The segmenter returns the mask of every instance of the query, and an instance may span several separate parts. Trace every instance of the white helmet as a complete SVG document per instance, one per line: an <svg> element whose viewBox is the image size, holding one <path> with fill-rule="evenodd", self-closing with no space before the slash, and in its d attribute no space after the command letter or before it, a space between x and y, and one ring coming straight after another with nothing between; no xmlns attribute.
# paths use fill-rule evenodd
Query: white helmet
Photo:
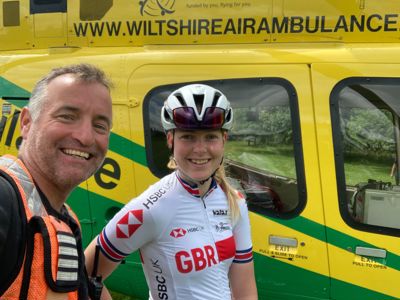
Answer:
<svg viewBox="0 0 400 300"><path fill-rule="evenodd" d="M201 84L191 84L182 87L171 93L165 102L161 112L161 119L164 130L168 131L176 128L188 130L217 129L231 130L233 123L233 112L229 102L224 94L220 91L207 85Z"/></svg>

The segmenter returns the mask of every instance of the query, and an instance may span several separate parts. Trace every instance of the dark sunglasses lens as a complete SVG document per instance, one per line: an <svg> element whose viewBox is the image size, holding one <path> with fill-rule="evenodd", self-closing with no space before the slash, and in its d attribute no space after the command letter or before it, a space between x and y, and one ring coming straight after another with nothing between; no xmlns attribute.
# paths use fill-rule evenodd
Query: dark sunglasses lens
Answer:
<svg viewBox="0 0 400 300"><path fill-rule="evenodd" d="M173 112L174 122L177 127L177 128L184 129L194 129L198 127L198 126L195 114L193 108L189 107L181 107L173 110Z"/></svg>
<svg viewBox="0 0 400 300"><path fill-rule="evenodd" d="M216 129L221 128L224 122L225 118L225 110L217 107L210 107L206 109L202 123L202 128L212 129Z"/></svg>
<svg viewBox="0 0 400 300"><path fill-rule="evenodd" d="M214 107L210 107L206 109L202 122L199 122L197 119L193 108L189 107L181 107L173 110L174 122L177 128L190 130L199 129L217 129L221 128L224 122L225 118L225 110L220 108Z"/></svg>

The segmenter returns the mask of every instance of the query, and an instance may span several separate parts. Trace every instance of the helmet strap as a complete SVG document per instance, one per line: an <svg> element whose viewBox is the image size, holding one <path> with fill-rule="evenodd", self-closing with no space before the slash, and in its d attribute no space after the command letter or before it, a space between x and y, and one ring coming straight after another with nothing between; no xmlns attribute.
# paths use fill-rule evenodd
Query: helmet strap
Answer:
<svg viewBox="0 0 400 300"><path fill-rule="evenodd" d="M215 170L207 179L199 181L200 185L202 185L206 182L211 178L213 178L220 167L222 165L224 157L223 156L219 165Z"/></svg>
<svg viewBox="0 0 400 300"><path fill-rule="evenodd" d="M203 185L211 178L213 178L220 167L222 165L224 157L223 156L219 165L211 175L207 178L203 180L196 180L192 178L180 170L178 171L184 174L186 178L188 178L191 182L196 184L199 185ZM176 162L174 163L178 166L174 157L172 155L172 159Z"/></svg>

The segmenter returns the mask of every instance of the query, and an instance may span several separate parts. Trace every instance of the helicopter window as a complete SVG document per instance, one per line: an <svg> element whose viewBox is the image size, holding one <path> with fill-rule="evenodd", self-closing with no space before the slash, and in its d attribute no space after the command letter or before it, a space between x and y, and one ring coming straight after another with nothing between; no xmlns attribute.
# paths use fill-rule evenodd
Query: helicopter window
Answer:
<svg viewBox="0 0 400 300"><path fill-rule="evenodd" d="M385 232L399 236L400 218L399 156L400 150L399 118L400 110L398 99L400 92L400 80L396 79L374 78L351 78L343 81L336 86L331 95L333 134L335 150L338 189L341 214L347 223L357 228L374 232Z"/></svg>
<svg viewBox="0 0 400 300"><path fill-rule="evenodd" d="M306 198L303 159L300 138L300 127L298 114L296 93L292 85L285 80L276 78L256 78L252 79L236 79L200 82L214 87L222 91L230 101L234 112L234 128L229 132L224 159L227 174L232 184L246 196L250 210L263 214L285 218L289 218L299 213L304 207ZM160 119L160 112L163 103L170 93L187 83L181 83L172 85L157 87L147 94L144 104L144 118L147 158L150 170L157 176L161 177L170 172L166 167L170 154L166 146L166 142Z"/></svg>
<svg viewBox="0 0 400 300"><path fill-rule="evenodd" d="M33 14L42 13L63 12L67 12L67 0L30 0L30 13Z"/></svg>
<svg viewBox="0 0 400 300"><path fill-rule="evenodd" d="M79 6L80 8L80 20L84 21L88 21L101 20L104 16L111 8L113 5L113 0L103 0L99 1L85 0L80 0Z"/></svg>

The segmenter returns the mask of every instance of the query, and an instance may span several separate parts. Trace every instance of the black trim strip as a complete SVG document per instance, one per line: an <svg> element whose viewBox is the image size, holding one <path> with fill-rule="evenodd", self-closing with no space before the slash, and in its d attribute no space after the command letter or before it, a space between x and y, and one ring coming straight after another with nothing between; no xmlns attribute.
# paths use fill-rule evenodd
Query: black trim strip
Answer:
<svg viewBox="0 0 400 300"><path fill-rule="evenodd" d="M78 269L79 268L72 268L64 267L60 267L59 266L58 271L69 273L77 273Z"/></svg>
<svg viewBox="0 0 400 300"><path fill-rule="evenodd" d="M59 258L61 259L74 260L79 261L78 256L68 255L63 254L59 254Z"/></svg>
<svg viewBox="0 0 400 300"><path fill-rule="evenodd" d="M61 247L71 248L76 249L76 244L67 243L63 242L60 242L59 245Z"/></svg>

